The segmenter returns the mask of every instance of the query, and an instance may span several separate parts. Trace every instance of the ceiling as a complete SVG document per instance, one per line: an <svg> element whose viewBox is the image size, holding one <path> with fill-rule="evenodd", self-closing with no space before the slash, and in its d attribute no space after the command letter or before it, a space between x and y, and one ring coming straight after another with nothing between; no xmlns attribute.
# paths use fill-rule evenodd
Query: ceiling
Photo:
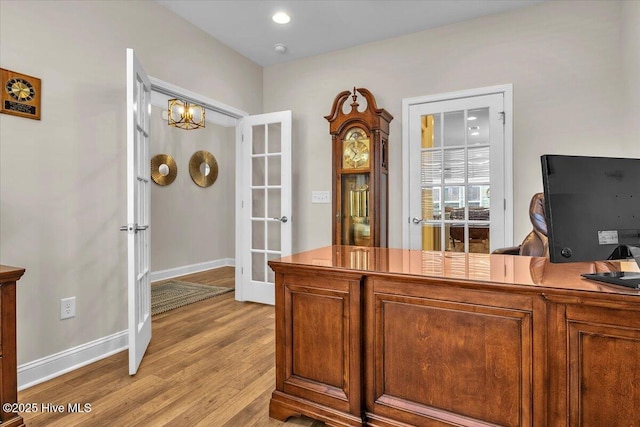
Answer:
<svg viewBox="0 0 640 427"><path fill-rule="evenodd" d="M444 25L533 5L545 0L278 0L155 0L167 8L235 50L262 66L267 66L424 30ZM291 17L291 23L283 25L277 24L270 18L278 11L286 11ZM287 48L286 53L277 53L273 47L277 44L284 44Z"/></svg>

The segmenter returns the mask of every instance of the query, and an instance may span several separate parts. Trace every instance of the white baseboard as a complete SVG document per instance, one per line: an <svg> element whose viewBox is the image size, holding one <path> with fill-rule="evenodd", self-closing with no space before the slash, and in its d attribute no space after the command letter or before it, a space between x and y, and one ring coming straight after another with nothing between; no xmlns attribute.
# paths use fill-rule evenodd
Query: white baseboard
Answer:
<svg viewBox="0 0 640 427"><path fill-rule="evenodd" d="M153 282L190 274L217 268L228 266L235 266L235 259L231 258L223 258L217 260L209 261L201 263L183 266L165 270L156 271L150 273L150 281Z"/></svg>
<svg viewBox="0 0 640 427"><path fill-rule="evenodd" d="M79 368L105 358L128 348L128 331L124 330L116 333L46 357L24 364L18 366L18 390L22 390L56 377ZM123 365L123 372L127 373L127 366Z"/></svg>

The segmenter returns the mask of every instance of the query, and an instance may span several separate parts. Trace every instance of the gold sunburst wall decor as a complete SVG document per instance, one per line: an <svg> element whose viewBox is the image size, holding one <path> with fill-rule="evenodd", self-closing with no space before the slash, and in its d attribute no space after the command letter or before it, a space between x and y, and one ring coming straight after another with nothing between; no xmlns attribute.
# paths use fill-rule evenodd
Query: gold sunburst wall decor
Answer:
<svg viewBox="0 0 640 427"><path fill-rule="evenodd" d="M218 165L214 155L207 151L202 150L194 153L191 158L189 164L189 172L195 184L201 187L209 187L216 181L218 174Z"/></svg>
<svg viewBox="0 0 640 427"><path fill-rule="evenodd" d="M175 179L177 175L177 166L173 156L166 154L158 154L151 159L151 178L157 185L166 186L172 183Z"/></svg>

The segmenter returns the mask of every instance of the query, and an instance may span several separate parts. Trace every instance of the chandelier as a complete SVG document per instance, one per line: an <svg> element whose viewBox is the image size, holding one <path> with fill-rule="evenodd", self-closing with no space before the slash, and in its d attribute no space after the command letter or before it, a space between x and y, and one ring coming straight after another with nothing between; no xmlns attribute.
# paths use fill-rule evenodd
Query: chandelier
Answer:
<svg viewBox="0 0 640 427"><path fill-rule="evenodd" d="M168 102L168 126L177 127L182 129L189 130L201 128L205 128L205 110L203 106L189 103L189 102L177 99L170 99Z"/></svg>

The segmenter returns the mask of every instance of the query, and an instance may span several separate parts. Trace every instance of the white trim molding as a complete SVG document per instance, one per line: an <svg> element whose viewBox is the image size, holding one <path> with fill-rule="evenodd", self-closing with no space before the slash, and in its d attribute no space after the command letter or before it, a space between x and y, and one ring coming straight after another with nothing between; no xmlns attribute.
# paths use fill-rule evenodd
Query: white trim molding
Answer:
<svg viewBox="0 0 640 427"><path fill-rule="evenodd" d="M153 77L149 76L152 91L151 98L152 105L167 109L167 101L172 98L176 98L180 99L204 106L206 109L206 121L211 122L226 127L232 127L236 125L238 119L248 115L248 113L244 111L227 105L199 94Z"/></svg>
<svg viewBox="0 0 640 427"><path fill-rule="evenodd" d="M199 272L229 266L235 266L235 259L231 258L224 258L215 260L189 265L177 267L169 269L152 272L150 274L150 281L154 282Z"/></svg>
<svg viewBox="0 0 640 427"><path fill-rule="evenodd" d="M108 336L63 351L37 360L20 365L17 370L18 378L18 391L22 390L41 383L77 369L105 358L128 348L128 330L124 330ZM127 366L123 364L123 374Z"/></svg>

